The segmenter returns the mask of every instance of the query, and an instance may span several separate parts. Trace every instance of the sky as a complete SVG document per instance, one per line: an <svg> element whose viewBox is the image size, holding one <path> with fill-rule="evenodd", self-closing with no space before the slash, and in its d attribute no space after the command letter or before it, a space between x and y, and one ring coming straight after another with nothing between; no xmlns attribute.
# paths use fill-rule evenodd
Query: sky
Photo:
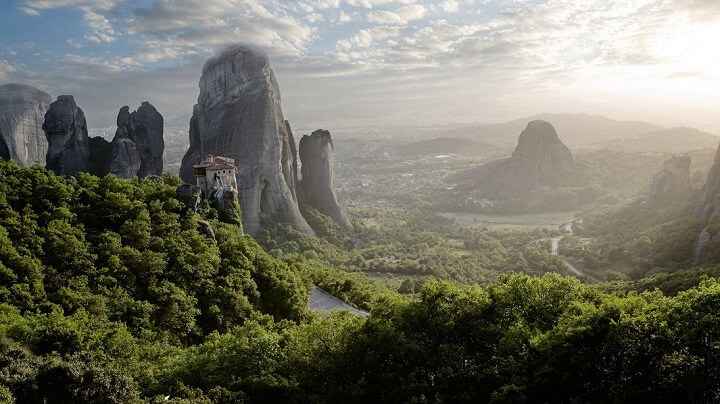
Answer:
<svg viewBox="0 0 720 404"><path fill-rule="evenodd" d="M284 116L295 126L306 128L426 128L503 121L544 112L582 112L629 120L641 120L668 126L690 126L720 134L720 0L314 0L0 0L0 83L14 82L32 85L53 95L73 94L92 128L112 126L120 106L138 107L141 101L150 101L168 119L189 116L198 94L198 82L204 60L230 44L249 43L267 51L282 92Z"/></svg>

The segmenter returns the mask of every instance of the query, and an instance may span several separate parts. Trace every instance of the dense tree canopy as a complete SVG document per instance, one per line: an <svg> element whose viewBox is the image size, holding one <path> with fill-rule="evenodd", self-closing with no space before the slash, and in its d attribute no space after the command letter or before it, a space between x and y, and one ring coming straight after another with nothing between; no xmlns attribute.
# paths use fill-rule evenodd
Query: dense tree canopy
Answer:
<svg viewBox="0 0 720 404"><path fill-rule="evenodd" d="M523 245L532 273L556 271L557 259L548 254L547 242L535 238L555 235L553 231L514 233L498 230L466 232L454 241L473 253L463 261L442 261L453 254L448 240L429 232L384 235L392 253L403 259L431 251L440 259L426 268L448 267L450 279L479 269L463 265L476 260L497 273L484 287L432 280L404 285L414 294L407 297L388 290L362 275L331 268L333 259L363 261L383 248L378 242L355 251L344 243L374 239L367 235L380 230L359 226L359 236L343 233L319 216L314 219L336 243L286 232L275 238L268 232L259 238L275 252L268 254L235 224L219 221L217 213L205 203L198 212L187 209L174 195L179 179L166 175L161 182L81 175L66 180L41 169L0 162L0 402L156 403L319 402L709 402L720 401L720 282L696 274L718 275L715 267L634 281L620 280L595 287L552 272L540 276L498 273ZM372 313L368 320L344 311L320 317L307 311L306 303L311 282ZM675 234L664 228L651 233L647 251L661 254L662 234ZM198 229L198 220L208 221L214 229L214 239ZM586 233L597 227L589 217Z"/></svg>

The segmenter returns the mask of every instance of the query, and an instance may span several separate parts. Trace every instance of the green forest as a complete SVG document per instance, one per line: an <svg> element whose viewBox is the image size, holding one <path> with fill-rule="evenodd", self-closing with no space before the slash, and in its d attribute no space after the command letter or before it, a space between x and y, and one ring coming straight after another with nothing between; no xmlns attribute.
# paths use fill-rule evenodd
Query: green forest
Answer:
<svg viewBox="0 0 720 404"><path fill-rule="evenodd" d="M702 223L671 224L687 212L682 206L649 216L639 214L635 205L612 205L585 212L577 234L596 237L590 247L570 238L560 248L599 266L616 268L608 282L590 284L569 276L557 256L550 256L546 239L560 233L543 227L533 230L486 229L457 231L447 220L416 209L396 212L356 207L349 209L358 230L351 235L315 210L303 212L320 237L314 238L268 222L256 241L243 233L236 220L222 219L205 201L196 213L175 197L180 179L167 173L160 181L91 176L59 177L39 167L20 168L13 162L0 162L0 403L54 403L427 402L712 402L720 400L720 285L711 250L702 270L687 270L687 234L702 227ZM313 283L371 314L367 320L344 311L322 316L307 310L308 293ZM620 239L600 237L614 219L618 224ZM362 224L373 220L386 224L393 232ZM633 249L616 251L624 239L633 240ZM646 271L656 266L664 269L647 278ZM212 235L203 230L203 222L212 226ZM395 284L384 275L398 275ZM520 252L529 264L523 269Z"/></svg>

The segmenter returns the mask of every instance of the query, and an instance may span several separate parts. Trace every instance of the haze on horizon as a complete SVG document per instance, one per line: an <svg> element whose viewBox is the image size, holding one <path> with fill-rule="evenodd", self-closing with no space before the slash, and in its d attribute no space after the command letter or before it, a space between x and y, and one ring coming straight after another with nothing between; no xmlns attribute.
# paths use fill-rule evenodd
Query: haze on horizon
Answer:
<svg viewBox="0 0 720 404"><path fill-rule="evenodd" d="M585 112L626 120L641 120L668 126L690 126L720 134L720 2L712 0L451 0L436 2L417 0L320 0L290 1L228 0L10 0L0 4L0 84L13 82L32 85L53 95L73 94L87 115L89 127L111 126L121 105L136 105L143 100L151 101L166 118L189 115L198 93L197 83L205 60L227 45L240 42L253 44L267 51L282 91L285 114L294 126L338 128L379 126L414 127L501 121L544 112Z"/></svg>

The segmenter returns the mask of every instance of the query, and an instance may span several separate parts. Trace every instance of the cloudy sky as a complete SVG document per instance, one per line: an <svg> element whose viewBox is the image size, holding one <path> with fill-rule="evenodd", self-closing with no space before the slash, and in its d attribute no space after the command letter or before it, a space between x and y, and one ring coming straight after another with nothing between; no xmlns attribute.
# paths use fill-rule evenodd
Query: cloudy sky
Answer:
<svg viewBox="0 0 720 404"><path fill-rule="evenodd" d="M644 120L667 125L686 125L720 133L720 0L707 0L367 0L1 0L0 5L0 82L29 83L53 95L74 94L93 128L112 124L120 105L138 106L143 99L152 102L167 119L189 114L198 94L197 85L203 62L216 51L231 43L253 43L268 51L281 88L286 118L299 127L398 127L413 128L451 124L501 121L542 112L589 112L620 119Z"/></svg>

